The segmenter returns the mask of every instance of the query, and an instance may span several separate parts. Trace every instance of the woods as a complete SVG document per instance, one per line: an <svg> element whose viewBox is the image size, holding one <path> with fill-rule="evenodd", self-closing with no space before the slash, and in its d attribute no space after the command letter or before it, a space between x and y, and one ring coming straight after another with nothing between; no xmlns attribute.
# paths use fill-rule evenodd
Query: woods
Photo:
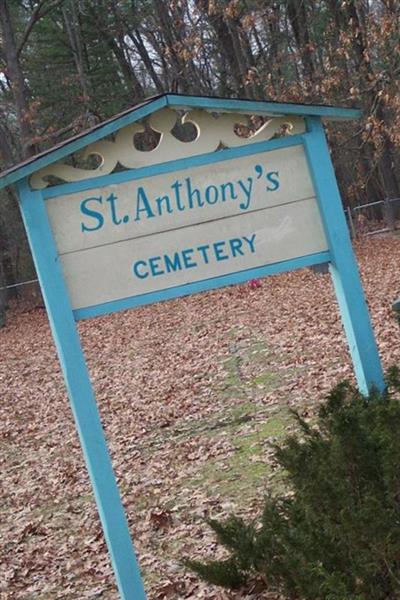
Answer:
<svg viewBox="0 0 400 600"><path fill-rule="evenodd" d="M336 104L362 107L364 116L361 122L331 126L329 132L336 169L345 203L352 206L400 196L398 171L399 161L400 102L399 89L400 59L400 4L395 0L206 0L161 2L156 0L0 0L1 51L0 56L0 165L3 169L91 126L150 95L169 91L294 102ZM0 228L0 287L31 278L34 274L13 194L8 191L6 201L1 203Z"/></svg>

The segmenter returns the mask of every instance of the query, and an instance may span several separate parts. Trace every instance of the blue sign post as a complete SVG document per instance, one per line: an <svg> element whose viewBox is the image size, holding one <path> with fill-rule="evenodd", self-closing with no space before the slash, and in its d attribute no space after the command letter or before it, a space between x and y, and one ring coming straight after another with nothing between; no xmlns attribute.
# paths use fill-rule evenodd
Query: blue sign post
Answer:
<svg viewBox="0 0 400 600"><path fill-rule="evenodd" d="M21 210L43 295L50 324L81 444L94 493L99 514L121 597L125 600L141 600L146 598L125 515L114 474L83 352L68 296L41 193L30 191L26 180L18 185L18 190Z"/></svg>
<svg viewBox="0 0 400 600"><path fill-rule="evenodd" d="M146 597L76 326L77 320L317 264L329 263L360 392L384 388L383 373L333 171L321 118L345 119L358 117L357 110L328 107L167 95L153 99L64 144L0 175L0 187L17 183L20 205L50 323L121 598L125 600L142 600ZM141 130L140 119L149 118L152 128L161 132L159 146L149 153L138 153L133 144L134 133ZM102 165L92 172L74 168L59 161L81 149L103 157ZM170 134L177 117L173 109L185 110L185 118L197 127L198 134L193 143L177 140ZM240 138L233 127L255 113L271 120L250 137ZM48 175L55 175L67 182L45 189ZM289 124L293 130L290 136L275 137L278 129ZM127 168L113 173L117 162ZM114 141L103 139L111 133L116 134ZM221 113L219 119L210 113Z"/></svg>
<svg viewBox="0 0 400 600"><path fill-rule="evenodd" d="M373 386L381 390L384 389L383 375L368 311L354 255L337 184L321 119L307 118L307 133L304 137L304 143L319 203L320 210L329 244L331 257L330 270L359 388L362 393L367 395Z"/></svg>

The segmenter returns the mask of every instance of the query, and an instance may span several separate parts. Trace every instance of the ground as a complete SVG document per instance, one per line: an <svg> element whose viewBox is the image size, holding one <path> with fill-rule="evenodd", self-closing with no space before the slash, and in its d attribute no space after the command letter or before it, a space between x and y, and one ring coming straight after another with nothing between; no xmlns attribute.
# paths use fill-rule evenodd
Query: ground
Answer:
<svg viewBox="0 0 400 600"><path fill-rule="evenodd" d="M305 270L264 279L260 288L243 285L82 322L79 327L114 464L140 562L149 600L188 598L218 600L274 598L250 589L235 594L206 586L185 570L179 561L184 557L211 556L216 550L215 540L204 520L207 516L221 517L234 511L248 518L257 516L265 491L284 489L284 482L271 463L271 442L278 440L294 427L291 406L312 419L315 408L330 388L341 379L354 377L329 276ZM0 600L117 599L117 594L44 310L16 303L9 310L7 328L0 330L0 431L1 435ZM400 362L399 332L390 305L400 294L400 237L375 237L355 245L384 367Z"/></svg>

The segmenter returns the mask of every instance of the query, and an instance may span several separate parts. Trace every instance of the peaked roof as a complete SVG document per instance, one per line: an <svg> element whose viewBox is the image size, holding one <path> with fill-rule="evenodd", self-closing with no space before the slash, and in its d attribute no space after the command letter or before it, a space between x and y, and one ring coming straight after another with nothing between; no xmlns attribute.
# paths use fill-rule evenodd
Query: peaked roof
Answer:
<svg viewBox="0 0 400 600"><path fill-rule="evenodd" d="M151 97L103 122L64 141L43 152L36 155L0 173L0 189L12 184L53 163L57 162L91 144L167 106L176 109L189 109L200 108L211 111L220 112L233 112L271 116L295 115L300 116L316 116L332 120L346 120L355 119L361 117L361 110L354 108L344 108L325 105L286 103L271 101L256 101L245 99L232 99L219 97L186 95L174 93L168 93Z"/></svg>

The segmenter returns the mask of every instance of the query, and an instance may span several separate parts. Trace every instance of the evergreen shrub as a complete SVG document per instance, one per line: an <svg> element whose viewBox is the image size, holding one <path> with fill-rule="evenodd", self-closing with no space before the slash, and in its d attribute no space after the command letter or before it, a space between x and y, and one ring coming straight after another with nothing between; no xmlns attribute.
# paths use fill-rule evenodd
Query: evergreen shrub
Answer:
<svg viewBox="0 0 400 600"><path fill-rule="evenodd" d="M300 429L275 448L275 459L286 480L288 493L283 496L267 496L262 515L250 524L233 515L226 522L208 521L219 541L228 551L228 559L203 562L188 559L185 564L202 578L213 584L234 589L254 579L264 580L266 590L292 598L306 600L400 600L400 369L392 368L387 376L388 388L382 395L376 392L365 398L346 381L333 389L320 409L316 424L311 426L296 413Z"/></svg>

